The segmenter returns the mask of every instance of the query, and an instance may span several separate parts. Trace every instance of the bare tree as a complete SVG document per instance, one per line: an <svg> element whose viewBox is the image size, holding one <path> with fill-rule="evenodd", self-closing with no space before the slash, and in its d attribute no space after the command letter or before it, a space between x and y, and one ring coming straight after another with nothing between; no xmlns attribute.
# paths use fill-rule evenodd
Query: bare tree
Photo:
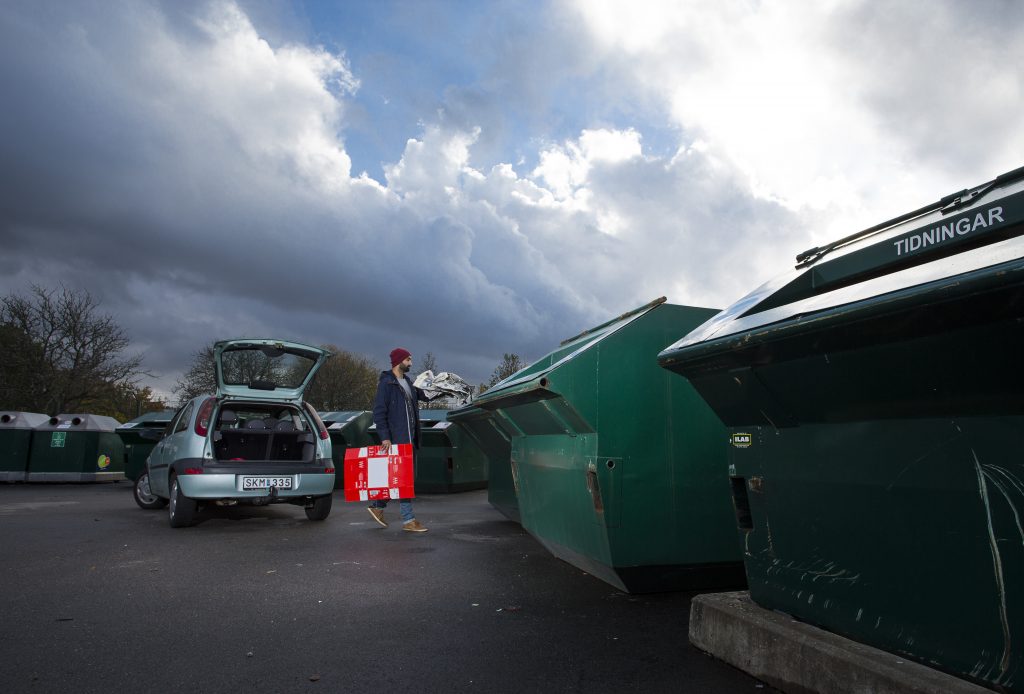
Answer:
<svg viewBox="0 0 1024 694"><path fill-rule="evenodd" d="M502 361L495 369L488 383L488 387L492 387L498 383L524 368L525 364L519 355L512 353L504 353Z"/></svg>
<svg viewBox="0 0 1024 694"><path fill-rule="evenodd" d="M124 357L121 352L129 345L129 338L110 315L98 313L99 303L86 291L74 292L62 286L59 291L33 286L28 296L9 295L0 299L0 342L5 356L0 366L0 403L9 408L54 414L84 410L109 394L111 388L133 386L145 372L140 369L142 356Z"/></svg>
<svg viewBox="0 0 1024 694"><path fill-rule="evenodd" d="M172 391L177 397L179 406L194 397L204 394L213 394L217 388L214 358L214 346L215 340L203 348L193 353L192 362L188 370L177 381Z"/></svg>
<svg viewBox="0 0 1024 694"><path fill-rule="evenodd" d="M428 370L437 374L436 360L432 352L427 352L422 359L422 365L419 370L421 373Z"/></svg>

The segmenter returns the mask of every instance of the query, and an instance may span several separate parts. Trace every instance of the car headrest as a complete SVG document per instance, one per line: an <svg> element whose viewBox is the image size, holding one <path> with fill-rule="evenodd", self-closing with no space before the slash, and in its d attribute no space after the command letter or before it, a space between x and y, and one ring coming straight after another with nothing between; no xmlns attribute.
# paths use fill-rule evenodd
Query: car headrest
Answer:
<svg viewBox="0 0 1024 694"><path fill-rule="evenodd" d="M236 412L231 410L222 410L219 415L219 419L220 423L225 424L233 424L237 423L238 419Z"/></svg>
<svg viewBox="0 0 1024 694"><path fill-rule="evenodd" d="M245 429L266 429L267 427L262 419L253 419L246 422Z"/></svg>

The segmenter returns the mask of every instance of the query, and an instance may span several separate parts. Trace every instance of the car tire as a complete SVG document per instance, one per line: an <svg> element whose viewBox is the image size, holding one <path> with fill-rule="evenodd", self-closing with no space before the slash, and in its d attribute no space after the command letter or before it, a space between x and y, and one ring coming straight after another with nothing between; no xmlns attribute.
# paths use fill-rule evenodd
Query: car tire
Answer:
<svg viewBox="0 0 1024 694"><path fill-rule="evenodd" d="M133 487L133 496L135 501L139 507L149 510L161 508L167 504L168 500L162 498L152 493L149 484L149 472L143 471L136 480Z"/></svg>
<svg viewBox="0 0 1024 694"><path fill-rule="evenodd" d="M183 495L176 476L173 476L170 481L169 520L170 526L175 528L186 527L193 523L198 510L198 502Z"/></svg>
<svg viewBox="0 0 1024 694"><path fill-rule="evenodd" d="M328 495L317 497L311 506L305 508L305 512L308 519L314 521L321 521L326 519L331 511L333 500L333 496L329 493Z"/></svg>

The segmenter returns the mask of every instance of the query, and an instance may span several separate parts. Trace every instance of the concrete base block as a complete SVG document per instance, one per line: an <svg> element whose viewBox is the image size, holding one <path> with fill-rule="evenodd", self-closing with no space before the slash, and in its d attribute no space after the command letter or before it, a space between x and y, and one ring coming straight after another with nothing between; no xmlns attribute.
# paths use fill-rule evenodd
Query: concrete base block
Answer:
<svg viewBox="0 0 1024 694"><path fill-rule="evenodd" d="M698 595L692 599L688 638L698 648L789 694L935 694L992 694L990 690L901 657L842 637L756 605L746 591Z"/></svg>

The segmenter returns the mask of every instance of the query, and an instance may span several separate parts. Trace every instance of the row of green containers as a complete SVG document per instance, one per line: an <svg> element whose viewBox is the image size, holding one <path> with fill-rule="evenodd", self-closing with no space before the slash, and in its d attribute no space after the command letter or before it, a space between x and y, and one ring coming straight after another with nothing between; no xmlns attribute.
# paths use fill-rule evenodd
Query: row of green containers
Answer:
<svg viewBox="0 0 1024 694"><path fill-rule="evenodd" d="M420 410L422 439L415 474L415 488L418 493L448 493L485 488L488 483L487 458L472 439L459 427L447 421L447 410ZM380 444L370 411L340 411L323 413L321 417L331 437L333 459L337 470L344 470L344 457L346 449ZM336 477L336 488L343 488L343 474Z"/></svg>
<svg viewBox="0 0 1024 694"><path fill-rule="evenodd" d="M53 417L37 413L19 412L2 412L0 416L0 481L13 482L88 482L117 481L125 478L125 447L116 431L120 423L114 418L89 414L63 414Z"/></svg>
<svg viewBox="0 0 1024 694"><path fill-rule="evenodd" d="M38 413L0 412L0 482L82 482L135 480L144 469L147 457L173 417L174 410L145 414L122 425L116 419L88 414L69 414L52 417ZM471 439L447 421L445 410L423 410L423 439L417 468L416 489L425 493L441 493L483 488L487 485L486 458ZM331 435L336 465L342 470L345 448L354 446L375 445L378 441L370 412L326 412L323 417ZM343 485L340 474L336 485Z"/></svg>
<svg viewBox="0 0 1024 694"><path fill-rule="evenodd" d="M1023 168L799 257L796 268L721 312L655 302L579 335L448 416L468 431L489 459L489 500L556 555L626 591L729 585L741 565L753 600L763 606L1001 691L1022 691L1020 630L1024 625L1024 463L1019 447L1024 423L1024 179Z"/></svg>

